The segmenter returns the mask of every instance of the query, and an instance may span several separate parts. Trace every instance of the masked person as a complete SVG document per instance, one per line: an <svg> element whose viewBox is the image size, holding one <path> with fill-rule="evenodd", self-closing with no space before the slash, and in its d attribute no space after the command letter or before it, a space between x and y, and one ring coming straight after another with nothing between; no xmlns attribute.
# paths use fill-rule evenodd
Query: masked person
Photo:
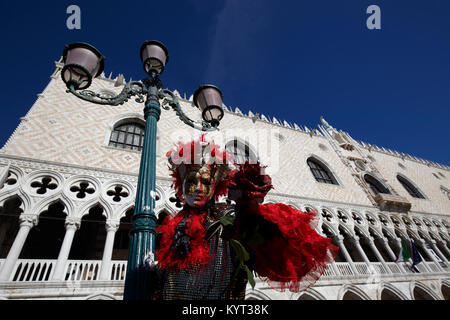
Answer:
<svg viewBox="0 0 450 320"><path fill-rule="evenodd" d="M204 134L198 139L185 144L179 143L174 150L168 152L169 167L178 199L184 203L184 208L173 217L167 217L157 229L159 242L156 251L157 267L152 270L157 273L158 285L154 287L154 298L166 300L198 300L244 299L247 282L254 286L254 274L268 282L271 287L282 291L288 289L293 292L299 292L311 286L320 276L328 263L332 262L337 254L338 248L331 244L331 239L321 236L314 230L319 219L316 212L305 213L283 204L262 204L265 196L272 187L270 176L262 173L263 169L259 163L253 164L248 162L238 165L234 164L231 156L212 141L207 142ZM227 202L218 202L220 196L228 196Z"/></svg>

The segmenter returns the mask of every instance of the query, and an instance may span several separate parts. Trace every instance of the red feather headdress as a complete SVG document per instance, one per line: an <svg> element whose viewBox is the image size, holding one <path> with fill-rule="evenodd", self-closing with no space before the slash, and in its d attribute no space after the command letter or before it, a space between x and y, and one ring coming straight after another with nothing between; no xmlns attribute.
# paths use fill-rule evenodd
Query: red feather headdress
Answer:
<svg viewBox="0 0 450 320"><path fill-rule="evenodd" d="M198 140L193 140L187 143L178 142L173 150L171 150L165 155L168 157L169 167L173 181L172 186L176 191L176 196L182 201L184 201L182 187L186 174L196 169L196 171L205 166L211 171L211 175L214 177L216 184L214 198L216 201L219 196L227 194L228 186L227 172L232 169L231 166L234 165L232 156L229 152L220 150L220 146L211 141L206 141L205 137L207 133L203 133Z"/></svg>

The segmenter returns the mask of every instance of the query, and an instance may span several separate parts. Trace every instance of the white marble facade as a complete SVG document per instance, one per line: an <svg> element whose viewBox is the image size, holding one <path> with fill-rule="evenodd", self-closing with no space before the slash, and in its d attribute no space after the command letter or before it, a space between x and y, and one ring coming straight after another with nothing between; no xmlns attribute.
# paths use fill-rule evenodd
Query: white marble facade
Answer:
<svg viewBox="0 0 450 320"><path fill-rule="evenodd" d="M302 294L278 293L259 281L254 291L249 287L247 299L448 299L450 289L449 212L450 167L355 140L350 134L335 128L322 118L317 128L306 128L293 123L250 112L246 116L237 108L223 106L226 110L219 134L213 137L224 144L235 140L250 147L249 152L266 164L275 188L267 195L266 202L282 202L302 210L316 210L321 214L317 231L332 237L341 250L340 258L326 269L321 279L311 288ZM67 93L59 73L62 64L58 62L50 81L0 152L0 222L8 217L8 225L15 226L15 232L9 232L5 223L0 225L0 240L3 244L0 260L0 299L122 299L125 261L116 259L116 238L127 212L133 208L140 157L140 152L108 146L112 130L119 124L130 121L143 123L142 105L132 100L118 107L101 106L82 101ZM158 123L156 213L173 214L178 210L168 173L165 154L179 138L187 139L198 137L199 133L183 124L172 111L163 110ZM53 246L59 250L50 259L33 255L33 249L23 258L29 236L47 217L41 217L55 202L61 205L60 244ZM70 255L81 231L83 218L95 207L100 207L104 228L95 259L72 259ZM425 261L418 266L420 273L413 273L404 264L394 262L399 249L400 238L413 239ZM334 184L317 182L307 163L307 159L313 159L323 165L335 180ZM393 196L381 204L363 178L366 174L375 177ZM118 93L123 85L117 80L102 76L92 84L92 90ZM197 120L201 115L191 104L191 98L177 94L186 113ZM407 179L424 197L413 197L398 180L398 176ZM396 210L395 203L403 209Z"/></svg>

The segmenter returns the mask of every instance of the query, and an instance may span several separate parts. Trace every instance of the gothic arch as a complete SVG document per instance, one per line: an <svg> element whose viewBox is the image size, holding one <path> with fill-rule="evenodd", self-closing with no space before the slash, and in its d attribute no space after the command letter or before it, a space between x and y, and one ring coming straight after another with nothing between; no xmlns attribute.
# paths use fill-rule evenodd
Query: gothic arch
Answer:
<svg viewBox="0 0 450 320"><path fill-rule="evenodd" d="M441 294L444 300L450 300L450 282L446 280L443 280L441 284Z"/></svg>
<svg viewBox="0 0 450 320"><path fill-rule="evenodd" d="M414 188L417 193L423 197L423 199L428 199L428 198L420 188L410 179L403 174L399 172L397 172L396 177L398 182L407 193L410 197L411 196L409 192L408 191L400 181L399 177L404 180L405 183L411 185L409 186ZM416 196L415 198L417 198Z"/></svg>
<svg viewBox="0 0 450 320"><path fill-rule="evenodd" d="M135 204L134 200L133 202L130 202L123 205L117 210L116 217L114 217L115 219L120 221L123 217L124 218L129 210L134 208Z"/></svg>
<svg viewBox="0 0 450 320"><path fill-rule="evenodd" d="M103 293L101 294L94 294L87 297L86 298L85 300L116 300L116 298L112 295Z"/></svg>
<svg viewBox="0 0 450 320"><path fill-rule="evenodd" d="M410 229L408 229L407 231L406 229L407 236L414 241L416 241L421 242L422 240L422 239L417 232L414 231Z"/></svg>
<svg viewBox="0 0 450 320"><path fill-rule="evenodd" d="M409 230L415 230L417 229L417 225L414 222L409 216L405 214L402 214L398 216L405 227L406 228Z"/></svg>
<svg viewBox="0 0 450 320"><path fill-rule="evenodd" d="M334 217L338 216L337 215L337 211L343 211L347 214L346 210L342 208L338 207L340 208L333 208L326 206L322 206L321 205L320 210L325 210L333 214Z"/></svg>
<svg viewBox="0 0 450 320"><path fill-rule="evenodd" d="M145 119L142 113L125 113L123 114L116 115L113 119L111 119L107 126L108 132L109 130L109 135L114 128L115 127L129 121L135 121L139 122L145 126ZM108 137L108 142L109 140L109 136Z"/></svg>
<svg viewBox="0 0 450 320"><path fill-rule="evenodd" d="M143 114L137 113L125 113L117 115L111 120L109 122L106 126L105 134L104 138L103 145L109 147L109 141L110 143L112 133L116 127L117 127L128 122L133 122L137 123L141 125L145 128L146 123ZM157 158L160 154L160 131L157 127L156 150ZM129 150L123 149L127 151L133 151ZM135 152L141 152L139 151L134 151Z"/></svg>
<svg viewBox="0 0 450 320"><path fill-rule="evenodd" d="M155 202L155 208L163 207L167 199L167 195L165 189L162 187L158 185L156 185L155 188L156 197ZM159 200L158 198L159 196Z"/></svg>
<svg viewBox="0 0 450 320"><path fill-rule="evenodd" d="M16 235L20 228L20 216L24 213L23 204L21 197L17 195L13 195L6 199L4 199L0 206L0 259L6 258L13 244L13 241Z"/></svg>
<svg viewBox="0 0 450 320"><path fill-rule="evenodd" d="M419 238L421 238L428 242L432 242L430 241L432 240L430 235L423 231L419 231L421 230L417 231L417 233L419 236Z"/></svg>
<svg viewBox="0 0 450 320"><path fill-rule="evenodd" d="M307 211L309 210L306 209L311 209L310 211L315 211L319 212L318 208L316 206L308 204L305 204L304 206L304 210Z"/></svg>
<svg viewBox="0 0 450 320"><path fill-rule="evenodd" d="M68 208L67 199L62 199L56 195L46 199L36 206L33 214L36 218L37 225L30 230L21 252L20 259L57 259L59 253L61 249L62 240L66 231L64 225L69 212Z"/></svg>
<svg viewBox="0 0 450 320"><path fill-rule="evenodd" d="M434 300L442 300L436 293L427 286L419 282L415 281L416 282L411 282L410 287L410 293L413 300L417 300L415 298L415 289L417 288L422 291L429 296Z"/></svg>
<svg viewBox="0 0 450 320"><path fill-rule="evenodd" d="M402 238L406 240L410 239L409 238L409 235L399 228L396 227L395 229L395 233L396 237ZM398 232L398 236L397 234Z"/></svg>
<svg viewBox="0 0 450 320"><path fill-rule="evenodd" d="M172 208L164 206L164 207L159 208L159 209L155 214L157 218L158 220L159 218L161 213L164 213L170 216L174 217L177 213L177 211Z"/></svg>
<svg viewBox="0 0 450 320"><path fill-rule="evenodd" d="M390 292L393 295L397 296L399 300L410 300L408 297L393 285L389 283L383 282L382 284L381 282L377 290L377 299L379 300L383 300L382 297L383 291L386 290Z"/></svg>
<svg viewBox="0 0 450 320"><path fill-rule="evenodd" d="M339 235L339 231L335 229L334 225L333 225L328 222L323 221L322 228L326 227L333 236L335 236Z"/></svg>
<svg viewBox="0 0 450 320"><path fill-rule="evenodd" d="M245 300L272 300L271 298L260 290L259 289L255 289L250 291L248 290L246 291Z"/></svg>
<svg viewBox="0 0 450 320"><path fill-rule="evenodd" d="M266 198L264 198L263 204L272 204L281 203L275 199L271 199L268 197Z"/></svg>
<svg viewBox="0 0 450 320"><path fill-rule="evenodd" d="M359 299L364 300L371 300L371 298L363 291L357 287L353 285L344 285L339 289L337 300L343 300L343 299L347 293L350 293L358 297Z"/></svg>
<svg viewBox="0 0 450 320"><path fill-rule="evenodd" d="M438 219L432 218L432 222L437 229L442 228L442 224L437 220Z"/></svg>
<svg viewBox="0 0 450 320"><path fill-rule="evenodd" d="M301 293L296 300L327 300L322 294L315 290L314 289L308 288L305 292Z"/></svg>
<svg viewBox="0 0 450 320"><path fill-rule="evenodd" d="M244 140L241 138L237 136L232 136L225 144L225 151L231 145L235 146L235 147L245 151L248 151L248 158L254 161L260 161L260 157L259 156L256 148L248 141Z"/></svg>
<svg viewBox="0 0 450 320"><path fill-rule="evenodd" d="M397 237L397 235L393 231L388 228L384 226L381 229L383 235L383 237L385 232L387 234L387 238L396 239Z"/></svg>
<svg viewBox="0 0 450 320"><path fill-rule="evenodd" d="M439 232L440 237L445 241L448 242L450 241L449 237L442 232Z"/></svg>
<svg viewBox="0 0 450 320"><path fill-rule="evenodd" d="M164 204L158 207L158 212L163 211L167 211L173 216L175 216L178 211L182 209L182 208L175 209L175 208L166 202L164 202Z"/></svg>
<svg viewBox="0 0 450 320"><path fill-rule="evenodd" d="M113 210L111 206L111 205L101 198L96 198L91 200L86 203L75 213L74 217L82 219L85 215L89 214L89 210L98 205L103 208L102 216L103 215L107 219L113 219Z"/></svg>
<svg viewBox="0 0 450 320"><path fill-rule="evenodd" d="M107 230L106 229L108 220L112 220L110 213L106 212L105 205L97 200L98 201L91 201L84 205L82 210L80 210L75 218L79 218L79 228L75 233L69 256L69 260L98 260L102 259Z"/></svg>
<svg viewBox="0 0 450 320"><path fill-rule="evenodd" d="M388 186L378 178L374 175L370 173L365 173L361 180L364 183L368 190L370 190L373 195L374 192L370 186L369 185L367 181L372 182L380 191L382 193L391 194L391 192ZM368 180L367 180L367 176L370 179ZM374 194L376 195L378 192Z"/></svg>
<svg viewBox="0 0 450 320"><path fill-rule="evenodd" d="M57 202L61 202L64 206L64 210L63 213L65 213L67 217L71 216L73 213L75 209L75 207L72 201L66 197L63 193L58 193L42 200L37 204L35 205L33 210L31 213L38 216L44 211L48 209L50 205L51 205Z"/></svg>
<svg viewBox="0 0 450 320"><path fill-rule="evenodd" d="M286 203L286 205L290 206L295 209L302 211L301 206L297 204L290 200L289 199Z"/></svg>
<svg viewBox="0 0 450 320"><path fill-rule="evenodd" d="M384 238L384 237L383 233L378 230L374 227L373 226L369 226L368 228L369 234L370 236L370 231L379 238Z"/></svg>
<svg viewBox="0 0 450 320"><path fill-rule="evenodd" d="M360 233L363 237L368 238L370 237L370 233L366 229L359 226L356 226L355 224L354 228L354 232L356 236L356 233Z"/></svg>
<svg viewBox="0 0 450 320"><path fill-rule="evenodd" d="M4 205L5 202L14 198L18 198L21 202L22 213L23 212L30 212L30 210L32 206L32 202L31 197L20 189L10 194L6 194L6 193L2 196L0 198L0 207Z"/></svg>
<svg viewBox="0 0 450 320"><path fill-rule="evenodd" d="M440 233L437 233L433 231L428 231L428 233L431 239L435 240L436 241L441 241L443 240L439 234Z"/></svg>
<svg viewBox="0 0 450 320"><path fill-rule="evenodd" d="M355 235L354 231L344 224L343 223L339 223L338 229L340 235L341 231L339 230L341 227L343 231L350 237L354 237ZM343 234L342 236L344 236Z"/></svg>
<svg viewBox="0 0 450 320"><path fill-rule="evenodd" d="M336 173L328 163L327 161L326 161L322 158L321 157L314 154L310 154L306 156L306 165L308 169L311 173L314 179L314 181L317 181L314 177L310 167L307 162L310 160L314 161L318 163L322 166L325 171L327 171L330 176L335 183L333 185L339 186L343 187L344 186L342 182Z"/></svg>

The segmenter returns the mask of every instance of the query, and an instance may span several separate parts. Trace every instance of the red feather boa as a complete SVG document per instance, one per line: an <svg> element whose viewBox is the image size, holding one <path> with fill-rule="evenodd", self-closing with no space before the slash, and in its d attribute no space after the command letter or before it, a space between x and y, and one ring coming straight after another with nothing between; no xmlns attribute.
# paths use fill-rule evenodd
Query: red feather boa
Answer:
<svg viewBox="0 0 450 320"><path fill-rule="evenodd" d="M209 261L208 242L204 239L206 232L205 223L206 211L198 214L189 211L181 210L175 218L166 217L162 224L156 229L157 233L162 234L162 237L160 243L160 249L156 251L158 263L163 270L183 270L197 265L199 266L206 265ZM191 238L190 243L190 249L187 255L183 257L177 254L175 250L172 249L173 239L176 227L185 216L189 216L186 226L186 234Z"/></svg>
<svg viewBox="0 0 450 320"><path fill-rule="evenodd" d="M282 291L288 289L293 292L298 292L306 289L319 279L327 265L333 261L338 252L338 248L331 243L331 238L323 237L315 231L319 218L316 212L305 213L284 204L279 203L275 204L267 204L259 205L255 214L263 215L264 219L277 225L281 233L263 244L252 248L256 252L255 265L255 270L260 278L267 281L274 288Z"/></svg>

